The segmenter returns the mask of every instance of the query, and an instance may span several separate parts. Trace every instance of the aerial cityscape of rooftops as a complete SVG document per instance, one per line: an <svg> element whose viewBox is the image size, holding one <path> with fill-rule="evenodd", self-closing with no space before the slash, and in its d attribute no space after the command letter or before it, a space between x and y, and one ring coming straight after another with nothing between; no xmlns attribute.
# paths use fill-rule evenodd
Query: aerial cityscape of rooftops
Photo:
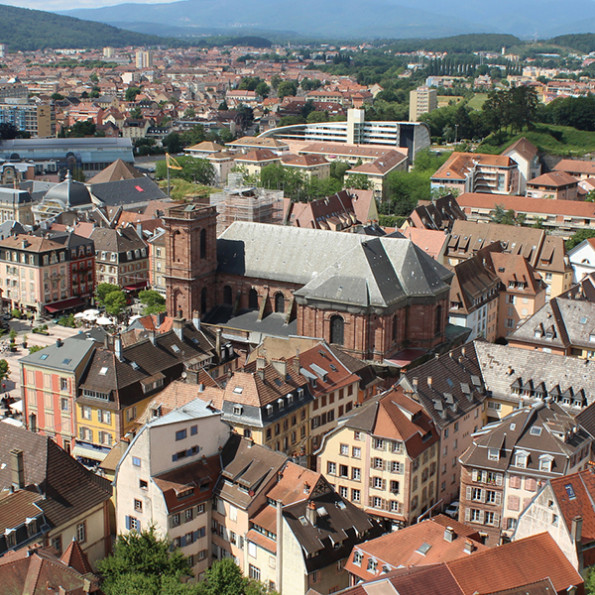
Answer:
<svg viewBox="0 0 595 595"><path fill-rule="evenodd" d="M556 7L528 0L478 6L470 0L447 6L430 0L394 7L383 1L305 4L272 11L270 4L184 0L168 4L66 5L14 0L22 6L0 6L0 595L595 595L595 33L595 2L571 0Z"/></svg>

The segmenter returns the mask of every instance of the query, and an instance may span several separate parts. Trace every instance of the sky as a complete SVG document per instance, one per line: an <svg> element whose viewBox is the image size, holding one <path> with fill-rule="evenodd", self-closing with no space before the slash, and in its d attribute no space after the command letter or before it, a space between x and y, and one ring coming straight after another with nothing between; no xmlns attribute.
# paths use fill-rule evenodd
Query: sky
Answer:
<svg viewBox="0 0 595 595"><path fill-rule="evenodd" d="M99 8L104 6L108 6L125 3L165 3L176 0L103 0L99 1L95 0L78 0L74 2L67 0L1 0L0 3L23 8L27 8L48 11L53 11L70 10L76 8Z"/></svg>

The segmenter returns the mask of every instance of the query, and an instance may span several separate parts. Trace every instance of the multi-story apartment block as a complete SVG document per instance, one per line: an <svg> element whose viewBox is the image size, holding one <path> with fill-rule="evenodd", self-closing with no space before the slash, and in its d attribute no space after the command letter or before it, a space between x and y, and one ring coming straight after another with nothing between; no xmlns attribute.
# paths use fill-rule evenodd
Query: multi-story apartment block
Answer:
<svg viewBox="0 0 595 595"><path fill-rule="evenodd" d="M498 308L500 283L498 277L486 267L483 260L478 254L466 260L459 263L453 269L454 275L450 290L449 323L469 328L471 332L468 338L470 340L481 337L491 342L495 340L497 336Z"/></svg>
<svg viewBox="0 0 595 595"><path fill-rule="evenodd" d="M96 267L96 275L97 283L111 283L129 290L143 289L147 286L149 278L149 261L147 244L139 235L134 227L127 226L115 229L102 227L95 228L90 236L95 245Z"/></svg>
<svg viewBox="0 0 595 595"><path fill-rule="evenodd" d="M221 420L221 412L215 410L208 404L198 398L160 417L159 410L137 433L117 466L114 482L116 497L117 528L119 533L144 530L154 526L158 534L171 540L190 560L194 574L200 576L211 564L212 494L220 475L220 452L229 438L231 428Z"/></svg>
<svg viewBox="0 0 595 595"><path fill-rule="evenodd" d="M39 104L30 102L25 98L6 98L0 105L0 123L9 124L13 125L18 130L22 132L27 132L33 137L45 138L54 137L56 133L55 112L54 106L50 104Z"/></svg>
<svg viewBox="0 0 595 595"><path fill-rule="evenodd" d="M268 587L290 595L303 595L311 589L324 594L335 592L348 585L348 576L342 569L352 547L363 540L380 534L381 528L358 508L336 493L320 474L288 461L286 457L233 434L222 453L222 477L217 486L213 518L212 553L217 558L233 556L246 576L265 582Z"/></svg>
<svg viewBox="0 0 595 595"><path fill-rule="evenodd" d="M503 419L487 426L473 435L473 443L461 457L461 505L458 520L477 525L489 545L498 544L501 539L509 539L514 530L520 513L535 496L538 489L545 481L585 469L589 460L593 438L572 416L555 403L549 400L518 409Z"/></svg>
<svg viewBox="0 0 595 595"><path fill-rule="evenodd" d="M61 234L53 238L24 234L18 234L0 241L0 267L1 273L0 284L4 306L39 314L60 312L84 304L86 299L92 294L94 284L92 274L89 269L94 261L92 241L70 234Z"/></svg>
<svg viewBox="0 0 595 595"><path fill-rule="evenodd" d="M548 302L540 309L527 319L509 336L511 345L521 348L577 357L591 360L595 359L595 329L592 322L595 318L595 303L585 300L557 297Z"/></svg>
<svg viewBox="0 0 595 595"><path fill-rule="evenodd" d="M449 159L431 176L431 185L433 189L443 188L456 190L460 192L479 192L501 194L517 194L519 190L520 176L517 163L511 158L506 156L475 153L469 153L453 152Z"/></svg>
<svg viewBox="0 0 595 595"><path fill-rule="evenodd" d="M426 86L422 86L410 92L409 120L414 122L419 120L419 118L422 114L430 112L437 108L438 104L437 99L437 90Z"/></svg>
<svg viewBox="0 0 595 595"><path fill-rule="evenodd" d="M415 522L416 518L435 504L438 473L438 434L431 419L420 404L405 395L402 388L395 388L367 403L353 415L344 417L337 428L324 436L321 447L317 453L317 468L333 486L340 495L376 518L394 527L403 527Z"/></svg>
<svg viewBox="0 0 595 595"><path fill-rule="evenodd" d="M460 474L459 458L471 443L471 435L483 426L485 421L484 407L487 391L482 378L475 346L479 343L475 342L455 349L446 354L424 363L410 371L405 372L399 381L400 386L408 396L420 404L431 418L439 435L438 469L437 478L437 500L442 507L456 498L459 490Z"/></svg>
<svg viewBox="0 0 595 595"><path fill-rule="evenodd" d="M75 403L79 382L93 353L95 341L76 337L63 341L58 339L54 345L47 346L42 350L25 356L19 360L21 368L21 392L24 406L23 411L26 424L30 430L50 437L70 454L77 436Z"/></svg>
<svg viewBox="0 0 595 595"><path fill-rule="evenodd" d="M265 445L273 449L300 458L303 462L308 453L308 432L309 426L308 405L312 398L307 379L301 376L293 363L285 360L274 360L269 363L263 358L258 358L256 362L243 371L236 371L227 382L222 399L223 419L229 423L239 434L251 439L257 444Z"/></svg>
<svg viewBox="0 0 595 595"><path fill-rule="evenodd" d="M544 230L539 229L488 223L480 223L458 220L454 222L445 253L446 262L453 266L477 253L481 249L499 242L504 253L523 256L535 271L540 274L546 285L546 297L555 297L569 289L572 283L573 270L566 254L563 238L546 234Z"/></svg>

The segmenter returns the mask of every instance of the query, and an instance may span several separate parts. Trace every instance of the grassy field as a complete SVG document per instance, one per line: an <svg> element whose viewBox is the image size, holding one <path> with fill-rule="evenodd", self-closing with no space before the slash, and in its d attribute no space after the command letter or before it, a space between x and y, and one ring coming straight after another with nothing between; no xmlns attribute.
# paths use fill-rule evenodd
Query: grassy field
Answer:
<svg viewBox="0 0 595 595"><path fill-rule="evenodd" d="M488 93L477 93L469 100L468 105L472 109L477 110L481 110L484 103L488 97Z"/></svg>
<svg viewBox="0 0 595 595"><path fill-rule="evenodd" d="M171 193L170 195L173 200L182 201L196 197L208 196L216 190L213 188L192 183L179 178L173 178L170 180L171 188ZM162 190L167 193L167 180L162 180L157 182Z"/></svg>
<svg viewBox="0 0 595 595"><path fill-rule="evenodd" d="M537 124L533 130L528 130L514 135L503 131L499 134L494 134L487 137L477 150L483 152L497 154L521 137L525 137L543 152L566 157L576 157L595 151L595 132L581 131L571 127L543 124Z"/></svg>

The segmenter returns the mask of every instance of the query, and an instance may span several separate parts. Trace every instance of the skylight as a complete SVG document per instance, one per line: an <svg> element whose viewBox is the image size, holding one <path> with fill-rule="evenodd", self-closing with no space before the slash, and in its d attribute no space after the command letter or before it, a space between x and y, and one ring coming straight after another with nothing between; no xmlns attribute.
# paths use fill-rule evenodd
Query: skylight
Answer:
<svg viewBox="0 0 595 595"><path fill-rule="evenodd" d="M44 360L48 358L48 354L42 354L40 357L41 360Z"/></svg>
<svg viewBox="0 0 595 595"><path fill-rule="evenodd" d="M565 485L565 489L570 500L572 500L576 499L576 497L572 484L571 485L570 483Z"/></svg>
<svg viewBox="0 0 595 595"><path fill-rule="evenodd" d="M99 375L105 376L106 375L108 371L108 367L102 367L99 373Z"/></svg>
<svg viewBox="0 0 595 595"><path fill-rule="evenodd" d="M237 386L232 391L237 394L242 394L243 391L243 387Z"/></svg>

